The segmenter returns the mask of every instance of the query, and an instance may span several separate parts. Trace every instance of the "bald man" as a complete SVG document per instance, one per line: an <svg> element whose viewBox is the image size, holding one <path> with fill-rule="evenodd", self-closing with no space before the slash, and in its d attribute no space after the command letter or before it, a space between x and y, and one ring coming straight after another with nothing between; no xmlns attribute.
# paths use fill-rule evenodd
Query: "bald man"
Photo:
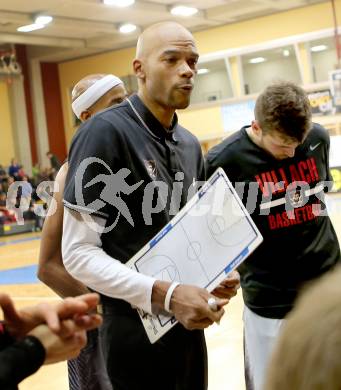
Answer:
<svg viewBox="0 0 341 390"><path fill-rule="evenodd" d="M66 162L59 171L55 180L58 189L53 195L56 205L56 213L46 217L43 228L39 259L38 274L39 279L47 285L61 297L76 296L89 292L88 288L69 274L63 264L61 250L63 218L63 209L62 196L64 189L65 181L68 170L68 163ZM76 116L83 122L89 119L98 112L123 101L127 94L123 83L117 76L102 74L92 74L79 81L72 90L72 108ZM88 332L88 346L83 350L78 358L68 362L70 390L110 390L111 386L105 371L101 352L98 348L98 331Z"/></svg>
<svg viewBox="0 0 341 390"><path fill-rule="evenodd" d="M129 98L121 105L99 114L83 125L73 140L70 152L69 169L64 196L63 260L67 269L74 277L102 294L103 324L101 331L108 373L115 390L203 390L207 389L207 369L206 348L203 329L222 318L227 299L217 299L217 311L211 310L207 301L212 295L206 290L194 286L167 282L138 273L124 265L134 255L170 221L173 216L169 200L161 211L150 213L150 221L144 218L143 202L148 198L148 189L153 204L158 203L158 183L165 182L170 193L176 180L181 181L185 190L178 193L179 206L183 207L187 200L187 194L195 182L204 180L204 163L199 142L191 133L178 124L176 109L185 108L189 105L198 58L198 54L194 39L189 31L177 23L168 22L154 25L145 30L138 40L136 58L133 62L133 67L138 80L138 94ZM154 344L150 343L135 307L139 308L148 313L167 311L175 316L179 323ZM235 287L229 288L222 286L217 295L227 298L235 294ZM119 210L117 206L123 202L128 208ZM109 180L112 178L111 197L103 195L110 193ZM81 185L76 172L83 174ZM122 183L116 180L123 176L127 180ZM106 187L98 179L106 180ZM89 223L81 223L84 218Z"/></svg>

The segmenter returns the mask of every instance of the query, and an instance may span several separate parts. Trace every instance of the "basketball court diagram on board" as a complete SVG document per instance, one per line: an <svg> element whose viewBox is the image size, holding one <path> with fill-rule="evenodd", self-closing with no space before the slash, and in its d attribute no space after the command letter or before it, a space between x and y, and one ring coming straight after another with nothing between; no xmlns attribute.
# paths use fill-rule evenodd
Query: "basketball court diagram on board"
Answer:
<svg viewBox="0 0 341 390"><path fill-rule="evenodd" d="M223 171L219 169L202 188L158 235L144 247L128 262L129 266L142 273L163 281L174 282L199 286L211 291L261 243L262 237L228 179ZM175 324L176 320L169 315L150 316L145 313L140 313L149 337L153 343Z"/></svg>

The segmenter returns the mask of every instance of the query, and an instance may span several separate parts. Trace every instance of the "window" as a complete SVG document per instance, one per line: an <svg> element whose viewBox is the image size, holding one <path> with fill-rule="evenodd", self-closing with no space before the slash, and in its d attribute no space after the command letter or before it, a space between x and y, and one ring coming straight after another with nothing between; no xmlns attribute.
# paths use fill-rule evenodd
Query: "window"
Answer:
<svg viewBox="0 0 341 390"><path fill-rule="evenodd" d="M191 103L200 103L220 100L233 97L233 93L224 58L217 60L198 64L198 73L195 80L195 86L191 98Z"/></svg>
<svg viewBox="0 0 341 390"><path fill-rule="evenodd" d="M337 58L335 45L335 41L334 37L329 37L322 39L316 40L309 42L308 47L310 49L312 66L313 80L315 82L321 82L328 81L328 72L334 69L337 62Z"/></svg>
<svg viewBox="0 0 341 390"><path fill-rule="evenodd" d="M295 51L293 45L268 50L260 51L246 54L241 57L242 61L243 74L244 78L244 90L245 94L250 94L257 93L263 90L265 86L274 81L279 79L291 81L301 84L301 79Z"/></svg>

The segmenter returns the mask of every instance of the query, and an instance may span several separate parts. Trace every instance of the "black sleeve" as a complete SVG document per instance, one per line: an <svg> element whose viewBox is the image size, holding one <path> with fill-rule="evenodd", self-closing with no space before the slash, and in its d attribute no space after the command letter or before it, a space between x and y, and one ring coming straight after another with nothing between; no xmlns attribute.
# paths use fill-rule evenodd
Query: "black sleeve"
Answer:
<svg viewBox="0 0 341 390"><path fill-rule="evenodd" d="M197 158L198 164L198 175L197 180L202 182L206 181L207 177L206 176L206 168L205 161L200 144L198 141L199 150L198 148L198 160Z"/></svg>
<svg viewBox="0 0 341 390"><path fill-rule="evenodd" d="M210 177L218 167L219 166L216 166L213 160L208 157L210 156L206 155L205 158L205 174L207 179L210 178Z"/></svg>
<svg viewBox="0 0 341 390"><path fill-rule="evenodd" d="M28 336L14 343L1 351L0 352L0 389L5 390L16 389L16 387L22 380L36 372L44 362L45 358L45 349L39 340L32 336Z"/></svg>
<svg viewBox="0 0 341 390"><path fill-rule="evenodd" d="M90 213L106 219L110 216L109 203L104 200L102 192L106 186L112 186L114 182L108 182L113 173L115 174L119 169L118 163L119 149L118 135L111 123L96 116L85 123L75 136L71 146L68 161L68 172L65 185L64 196L64 205L80 212Z"/></svg>
<svg viewBox="0 0 341 390"><path fill-rule="evenodd" d="M327 135L326 150L326 168L327 176L326 180L332 182L333 182L333 178L330 171L329 161L330 149L330 137L328 132L326 130Z"/></svg>
<svg viewBox="0 0 341 390"><path fill-rule="evenodd" d="M232 136L230 136L220 143L209 150L205 157L206 163L206 178L208 179L219 167L223 169L233 185L239 180L240 174L240 170L239 166L244 162L239 160L243 158L243 154L240 152L241 148L240 149L238 138L236 142L236 140L230 140ZM234 138L241 132L235 133Z"/></svg>
<svg viewBox="0 0 341 390"><path fill-rule="evenodd" d="M207 153L205 157L206 178L209 179L210 176L215 172L217 168L222 167L224 170L228 159L228 155L226 152L228 139L225 139L225 140L210 149Z"/></svg>
<svg viewBox="0 0 341 390"><path fill-rule="evenodd" d="M223 142L210 149L206 155L205 158L206 177L207 179L221 166L224 170L228 164L228 159L226 155L224 146L224 142Z"/></svg>
<svg viewBox="0 0 341 390"><path fill-rule="evenodd" d="M199 180L202 181L206 181L206 174L205 161L203 157L201 159L199 172L200 172L199 176Z"/></svg>
<svg viewBox="0 0 341 390"><path fill-rule="evenodd" d="M325 163L325 167L326 175L325 180L328 181L333 182L333 179L330 170L329 164L330 142L330 136L328 130L326 129L321 125L317 123L313 123L312 126L311 132L313 139L314 143L317 145L322 144L323 148L322 149L322 160L321 164L324 165Z"/></svg>
<svg viewBox="0 0 341 390"><path fill-rule="evenodd" d="M12 337L10 335L6 330L5 326L3 322L4 321L0 321L0 351L7 347L15 342L15 339Z"/></svg>

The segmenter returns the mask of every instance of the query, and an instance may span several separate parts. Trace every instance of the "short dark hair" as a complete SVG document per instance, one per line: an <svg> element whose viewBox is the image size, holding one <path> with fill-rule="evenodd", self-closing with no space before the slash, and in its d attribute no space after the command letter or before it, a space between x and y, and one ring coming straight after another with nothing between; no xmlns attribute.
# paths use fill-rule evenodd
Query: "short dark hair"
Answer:
<svg viewBox="0 0 341 390"><path fill-rule="evenodd" d="M265 134L270 132L275 131L286 137L293 138L301 143L305 135L311 127L311 108L309 100L305 91L300 87L292 82L284 81L279 81L270 85L261 93L257 99L255 107L255 118Z"/></svg>

